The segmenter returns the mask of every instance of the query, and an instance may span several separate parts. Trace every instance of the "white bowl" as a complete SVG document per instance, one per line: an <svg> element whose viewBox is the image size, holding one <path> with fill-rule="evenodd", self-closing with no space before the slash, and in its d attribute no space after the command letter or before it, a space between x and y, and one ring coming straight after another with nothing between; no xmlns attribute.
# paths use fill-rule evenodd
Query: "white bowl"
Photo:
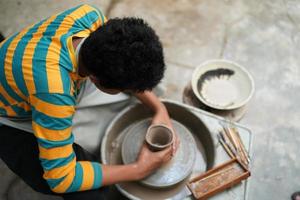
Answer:
<svg viewBox="0 0 300 200"><path fill-rule="evenodd" d="M191 82L193 92L200 101L206 105L212 108L222 110L230 110L239 108L247 104L253 95L254 91L254 83L253 79L247 70L241 66L236 63L230 61L224 60L211 60L202 64L194 70Z"/></svg>

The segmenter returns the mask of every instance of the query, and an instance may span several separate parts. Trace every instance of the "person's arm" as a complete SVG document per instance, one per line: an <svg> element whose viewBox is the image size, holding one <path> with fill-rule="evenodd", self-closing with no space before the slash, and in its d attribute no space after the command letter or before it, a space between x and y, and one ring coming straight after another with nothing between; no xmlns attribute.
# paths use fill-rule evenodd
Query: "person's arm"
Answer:
<svg viewBox="0 0 300 200"><path fill-rule="evenodd" d="M175 131L172 124L167 110L165 106L164 105L154 93L150 91L144 91L146 92L135 93L134 95L145 105L151 109L154 113L153 119L152 120L152 124L164 124L168 126L174 130L175 133ZM173 144L173 154L175 153L177 149L179 144L179 140L177 136L177 134L175 134L175 141Z"/></svg>
<svg viewBox="0 0 300 200"><path fill-rule="evenodd" d="M52 191L58 193L65 193L99 188L102 184L102 171L100 163L83 161L77 161L73 146L74 138L72 132L72 119L75 112L75 99L71 96L67 94L58 94L38 93L40 94L31 95L29 99L32 107L32 127L38 143L39 151L39 158L44 171L43 177L47 182Z"/></svg>
<svg viewBox="0 0 300 200"><path fill-rule="evenodd" d="M153 122L151 123L163 123L167 125L171 126L171 123L169 115L165 106L164 105L154 93L150 91L144 91L146 92L135 93L134 95L145 105L151 109L154 113Z"/></svg>
<svg viewBox="0 0 300 200"><path fill-rule="evenodd" d="M43 177L47 182L52 191L58 193L64 193L96 189L102 186L116 183L126 181L138 180L146 176L159 166L165 161L169 160L171 150L157 153L152 153L147 148L143 148L139 158L134 164L119 166L105 165L101 166L99 162L77 161L72 145L74 141L72 130L72 119L74 112L75 99L72 96L64 94L36 94L30 96L30 102L32 106L32 118L33 116L32 126L38 143L39 151L39 158L44 171Z"/></svg>

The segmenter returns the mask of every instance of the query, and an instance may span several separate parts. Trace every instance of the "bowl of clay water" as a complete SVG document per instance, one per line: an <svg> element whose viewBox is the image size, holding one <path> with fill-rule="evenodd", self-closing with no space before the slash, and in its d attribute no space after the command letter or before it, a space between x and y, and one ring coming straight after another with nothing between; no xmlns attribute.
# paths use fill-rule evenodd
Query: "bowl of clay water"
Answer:
<svg viewBox="0 0 300 200"><path fill-rule="evenodd" d="M226 60L211 60L202 64L195 69L193 73L191 83L193 92L199 101L209 107L214 109L223 110L232 110L240 108L246 105L253 95L254 93L254 82L252 77L246 69L240 65L234 62Z"/></svg>

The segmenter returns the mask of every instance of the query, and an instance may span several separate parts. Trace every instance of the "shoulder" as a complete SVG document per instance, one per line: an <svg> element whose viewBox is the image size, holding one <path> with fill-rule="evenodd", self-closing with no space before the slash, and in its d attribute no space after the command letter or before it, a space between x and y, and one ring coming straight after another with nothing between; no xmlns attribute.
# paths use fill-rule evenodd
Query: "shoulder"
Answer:
<svg viewBox="0 0 300 200"><path fill-rule="evenodd" d="M71 15L72 19L76 20L75 21L74 25L77 26L83 27L89 29L91 29L91 25L92 26L96 24L99 26L103 25L106 21L106 19L102 12L98 7L88 4L83 4L79 6L77 10L74 11Z"/></svg>
<svg viewBox="0 0 300 200"><path fill-rule="evenodd" d="M105 17L100 8L97 7L93 5L87 4L82 4L76 7L78 8L74 10L75 11L71 13L74 15L82 15L80 16L84 15L87 16L89 15L90 17L94 16L99 18L103 20L103 22L104 22Z"/></svg>

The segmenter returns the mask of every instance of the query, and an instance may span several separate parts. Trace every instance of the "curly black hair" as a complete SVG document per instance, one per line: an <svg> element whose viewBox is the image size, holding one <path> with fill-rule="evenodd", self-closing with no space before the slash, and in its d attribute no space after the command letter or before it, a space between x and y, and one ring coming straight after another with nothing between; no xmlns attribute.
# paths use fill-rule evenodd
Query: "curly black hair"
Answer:
<svg viewBox="0 0 300 200"><path fill-rule="evenodd" d="M115 18L110 20L87 37L80 51L80 57L86 69L93 75L97 77L101 86L109 89L130 90L136 92L140 92L153 89L162 79L165 71L165 66L162 45L154 30L143 20L138 18Z"/></svg>

